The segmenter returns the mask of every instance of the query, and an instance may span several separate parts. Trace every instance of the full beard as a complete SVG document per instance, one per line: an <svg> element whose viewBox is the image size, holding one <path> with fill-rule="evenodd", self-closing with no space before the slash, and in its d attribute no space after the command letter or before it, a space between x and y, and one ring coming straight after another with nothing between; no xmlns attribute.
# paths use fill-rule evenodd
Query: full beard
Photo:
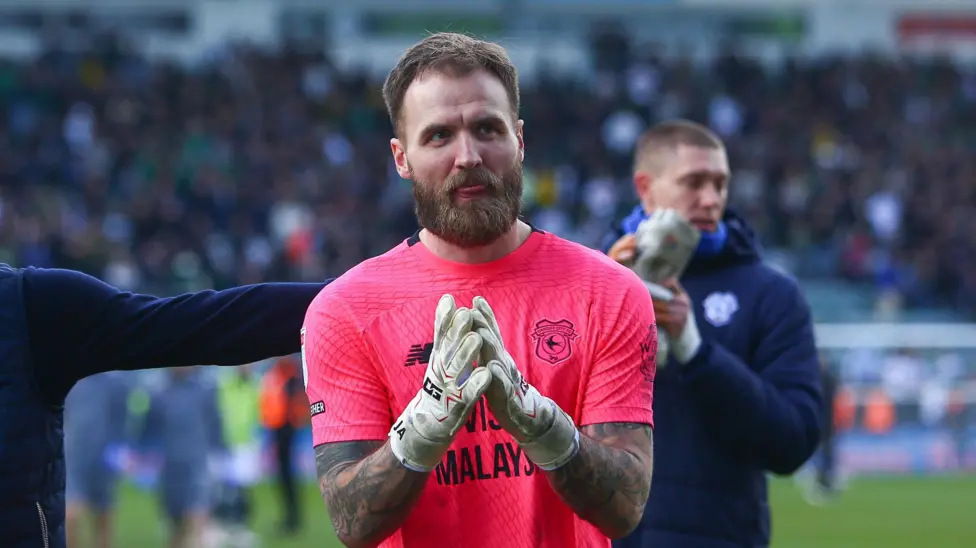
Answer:
<svg viewBox="0 0 976 548"><path fill-rule="evenodd" d="M473 248L488 245L509 231L518 218L522 205L523 183L521 161L499 177L483 167L457 173L450 176L441 184L432 183L414 179L413 191L415 200L415 213L420 226L446 242L462 248ZM456 201L453 194L456 189L476 185L484 186L483 194L472 199Z"/></svg>

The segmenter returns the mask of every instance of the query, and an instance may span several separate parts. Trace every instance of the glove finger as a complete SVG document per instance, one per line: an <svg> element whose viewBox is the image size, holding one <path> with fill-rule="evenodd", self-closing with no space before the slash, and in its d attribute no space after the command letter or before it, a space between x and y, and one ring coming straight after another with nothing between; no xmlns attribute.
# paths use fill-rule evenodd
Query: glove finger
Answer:
<svg viewBox="0 0 976 548"><path fill-rule="evenodd" d="M490 330L491 328L489 321L483 314L480 310L476 309L471 311L472 325L474 329L482 328L486 330Z"/></svg>
<svg viewBox="0 0 976 548"><path fill-rule="evenodd" d="M492 376L489 370L484 367L478 367L471 374L467 380L461 391L461 401L456 405L449 408L449 413L455 425L450 434L453 435L462 428L473 409L475 404L486 392L492 383Z"/></svg>
<svg viewBox="0 0 976 548"><path fill-rule="evenodd" d="M473 307L482 314L488 323L488 329L495 333L496 337L501 344L502 338L495 314L489 305L486 299L480 296L476 296L473 301Z"/></svg>
<svg viewBox="0 0 976 548"><path fill-rule="evenodd" d="M470 375L482 346L482 339L477 333L469 332L463 336L457 351L451 358L446 367L446 380L453 380L459 387L467 380Z"/></svg>
<svg viewBox="0 0 976 548"><path fill-rule="evenodd" d="M489 399L504 399L513 393L513 381L506 367L498 360L491 360L485 367L491 372L492 378L491 385L486 394Z"/></svg>
<svg viewBox="0 0 976 548"><path fill-rule="evenodd" d="M472 321L471 310L463 307L455 312L454 317L447 334L448 340L454 344L458 344L464 334L471 331Z"/></svg>
<svg viewBox="0 0 976 548"><path fill-rule="evenodd" d="M491 371L486 367L477 367L471 373L462 387L462 398L465 403L469 405L477 401L481 396L485 394L492 382L493 378Z"/></svg>
<svg viewBox="0 0 976 548"><path fill-rule="evenodd" d="M498 358L497 352L494 345L494 335L487 329L483 327L477 327L474 332L478 334L482 339L482 344L478 359L478 364L485 365L490 361Z"/></svg>
<svg viewBox="0 0 976 548"><path fill-rule="evenodd" d="M500 351L503 347L501 342L497 337L495 333L488 328L479 326L475 328L475 332L481 336L484 342L483 348L494 353L500 353Z"/></svg>
<svg viewBox="0 0 976 548"><path fill-rule="evenodd" d="M445 294L439 299L435 312L434 347L438 348L442 339L446 336L449 329L453 322L456 311L456 303L454 297L449 294Z"/></svg>

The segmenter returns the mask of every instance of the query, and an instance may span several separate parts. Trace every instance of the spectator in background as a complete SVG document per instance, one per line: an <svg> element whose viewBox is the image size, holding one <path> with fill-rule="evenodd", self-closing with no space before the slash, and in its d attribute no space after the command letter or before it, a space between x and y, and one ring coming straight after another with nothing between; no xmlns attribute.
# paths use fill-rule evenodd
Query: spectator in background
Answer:
<svg viewBox="0 0 976 548"><path fill-rule="evenodd" d="M74 548L89 546L96 548L109 548L113 545L115 500L121 468L122 445L125 441L128 411L129 378L122 372L108 372L82 379L70 391L65 403L64 444L66 467L66 532L68 545ZM91 544L82 532L85 517L91 517Z"/></svg>
<svg viewBox="0 0 976 548"><path fill-rule="evenodd" d="M162 464L158 485L161 508L172 526L168 547L173 548L198 548L208 527L212 501L209 495L215 486L208 474L210 457L215 453L227 454L214 382L197 367L179 367L166 371L166 379L151 395L142 440L143 446L158 446Z"/></svg>
<svg viewBox="0 0 976 548"><path fill-rule="evenodd" d="M819 458L816 459L816 487L824 498L829 497L835 493L837 488L837 442L836 438L837 430L835 416L835 412L839 383L837 377L825 360L821 358L821 378L823 386L823 423Z"/></svg>
<svg viewBox="0 0 976 548"><path fill-rule="evenodd" d="M946 421L953 443L957 470L961 472L969 472L973 467L974 460L971 456L970 445L970 431L976 423L976 409L971 403L966 401L966 397L959 391L955 391L950 394L950 399L946 417Z"/></svg>
<svg viewBox="0 0 976 548"><path fill-rule="evenodd" d="M254 504L253 487L261 478L261 451L259 435L259 391L252 365L245 365L230 371L222 371L219 383L219 399L225 439L229 448L228 461L218 461L216 473L219 483L219 500L215 507L214 518L218 521L219 537L226 539L226 543L219 546L232 545L242 548L256 544L256 538L250 527Z"/></svg>
<svg viewBox="0 0 976 548"><path fill-rule="evenodd" d="M909 348L903 348L887 356L882 367L882 386L895 407L895 413L899 420L907 423L918 424L920 419L919 398L924 385L926 364L919 355L917 351Z"/></svg>
<svg viewBox="0 0 976 548"><path fill-rule="evenodd" d="M667 345L658 345L654 400L655 418L655 467L651 493L639 528L614 543L615 548L769 546L770 515L766 474L791 475L812 456L821 439L822 401L820 372L810 309L796 282L762 261L761 249L745 219L726 207L731 174L724 144L718 136L700 124L678 120L660 123L643 134L634 153L634 185L641 201L605 239L609 257L636 270L652 294L657 328L666 335Z"/></svg>
<svg viewBox="0 0 976 548"><path fill-rule="evenodd" d="M302 524L302 510L296 475L294 457L295 434L298 429L308 423L310 415L308 398L305 394L302 373L294 359L289 356L276 361L263 377L260 390L261 425L271 432L274 441L277 473L276 479L281 495L282 508L284 513L279 529L283 535L294 535L300 531Z"/></svg>

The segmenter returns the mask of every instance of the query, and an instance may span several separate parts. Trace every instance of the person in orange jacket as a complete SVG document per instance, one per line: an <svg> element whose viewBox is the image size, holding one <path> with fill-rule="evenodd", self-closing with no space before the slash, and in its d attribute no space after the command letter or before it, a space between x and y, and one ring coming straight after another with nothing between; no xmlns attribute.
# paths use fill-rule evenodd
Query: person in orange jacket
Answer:
<svg viewBox="0 0 976 548"><path fill-rule="evenodd" d="M296 360L290 357L285 357L276 361L263 377L260 392L261 425L272 433L275 445L277 469L277 482L280 489L284 514L279 530L286 535L293 535L300 531L302 523L301 518L300 498L298 493L293 452L295 433L309 421L309 405L304 391L302 375Z"/></svg>

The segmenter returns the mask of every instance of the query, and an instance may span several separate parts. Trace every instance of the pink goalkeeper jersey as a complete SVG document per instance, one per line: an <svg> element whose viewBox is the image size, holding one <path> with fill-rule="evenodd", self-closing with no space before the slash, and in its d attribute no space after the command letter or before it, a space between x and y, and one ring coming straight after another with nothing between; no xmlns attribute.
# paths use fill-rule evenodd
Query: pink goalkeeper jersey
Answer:
<svg viewBox="0 0 976 548"><path fill-rule="evenodd" d="M547 233L533 232L524 244L502 260L480 265L455 264L436 257L415 236L381 256L362 263L326 287L310 306L305 320L303 349L307 394L313 410L312 423L314 445L359 440L385 440L393 423L420 389L431 351L436 303L444 293L453 293L458 305L470 307L473 296L484 296L497 316L505 345L529 383L556 402L579 425L613 422L653 423L652 396L657 341L653 310L648 292L636 275L599 253ZM482 399L428 482L416 506L398 530L381 547L536 548L610 547L610 542L600 531L574 514L506 432L500 429Z"/></svg>

